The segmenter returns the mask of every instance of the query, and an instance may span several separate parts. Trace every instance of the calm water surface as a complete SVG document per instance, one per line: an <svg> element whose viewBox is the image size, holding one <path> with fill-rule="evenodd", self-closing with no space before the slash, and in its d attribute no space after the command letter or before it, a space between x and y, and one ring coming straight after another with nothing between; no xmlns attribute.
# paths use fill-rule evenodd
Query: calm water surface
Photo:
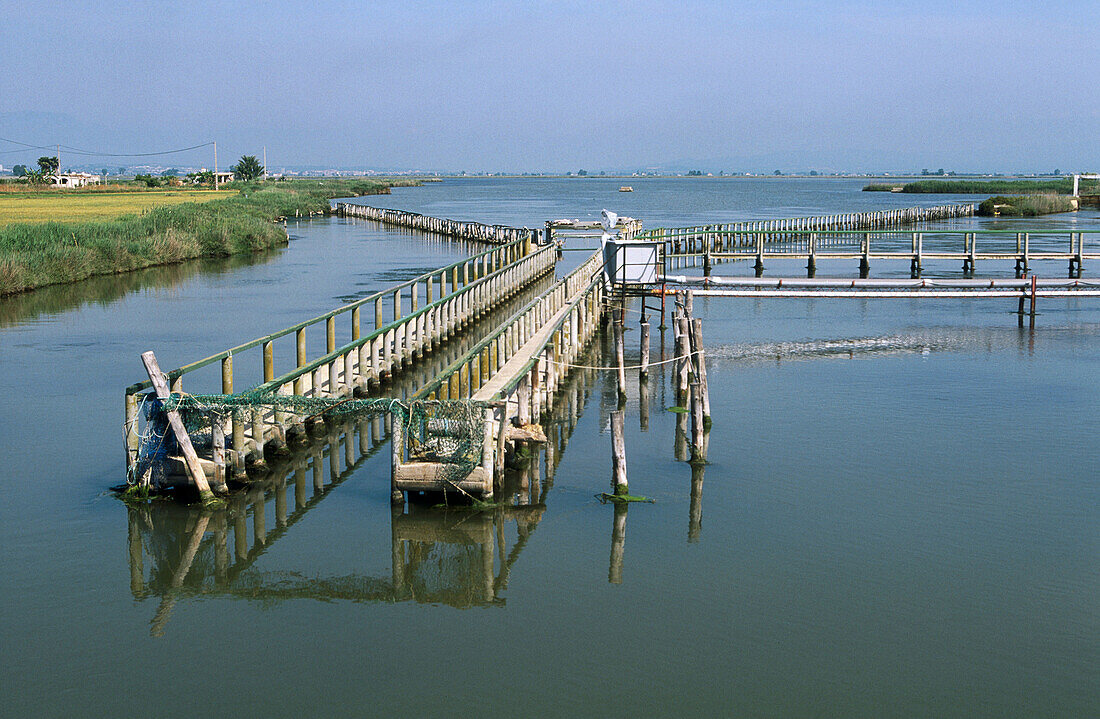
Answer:
<svg viewBox="0 0 1100 719"><path fill-rule="evenodd" d="M0 604L2 707L11 716L192 716L199 713L453 716L457 715L1088 716L1100 705L1100 494L1097 483L1100 383L1100 300L1047 301L1034 332L1018 329L1011 308L998 301L696 300L704 321L714 418L708 467L694 470L684 462L667 372L629 381L627 445L631 490L657 500L620 514L592 499L611 479L607 414L617 404L611 375L592 371L574 374L549 423L552 453L508 480L513 507L483 514L418 506L390 513L388 447L374 426L335 428L309 455L277 466L271 482L221 515L168 505L132 510L103 491L123 478L122 389L142 377L139 352L155 348L164 366L177 366L464 256L471 248L356 221L326 220L292 225L289 248L245 261L197 263L40 291L0 302ZM649 227L941 203L944 199L864 193L851 180L527 180L452 180L364 201L450 217L535 226L555 217L594 217L603 206L641 218ZM1094 212L1042 219L1043 227L1096 227ZM1020 226L966 219L958 227ZM627 332L628 352L636 356L637 332ZM585 362L604 362L598 343Z"/></svg>

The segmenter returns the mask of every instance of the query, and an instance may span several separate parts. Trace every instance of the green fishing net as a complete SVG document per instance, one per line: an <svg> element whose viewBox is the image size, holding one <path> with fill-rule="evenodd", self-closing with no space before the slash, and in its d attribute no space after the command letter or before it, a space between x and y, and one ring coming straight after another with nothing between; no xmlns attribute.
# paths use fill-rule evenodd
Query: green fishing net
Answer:
<svg viewBox="0 0 1100 719"><path fill-rule="evenodd" d="M249 428L258 423L264 426L279 424L286 426L321 419L337 423L356 422L390 414L403 431L409 461L439 463L439 477L444 483L464 480L482 461L487 403L469 400L401 400L388 398L316 397L251 390L234 395L200 395L173 393L163 402L150 393L141 399L145 424L140 436L138 460L130 477L131 484L151 475L154 487L164 487L163 460L180 452L168 425L166 412L177 411L199 456L212 456L214 426L223 430L227 447L232 447L232 427L234 420Z"/></svg>

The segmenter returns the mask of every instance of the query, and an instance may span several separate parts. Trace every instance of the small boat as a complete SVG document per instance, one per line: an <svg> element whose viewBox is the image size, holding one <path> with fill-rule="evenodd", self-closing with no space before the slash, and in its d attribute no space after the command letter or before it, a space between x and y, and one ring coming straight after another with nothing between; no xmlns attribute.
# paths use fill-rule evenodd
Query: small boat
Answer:
<svg viewBox="0 0 1100 719"><path fill-rule="evenodd" d="M629 186L621 186L618 191L621 192L634 192L633 187Z"/></svg>

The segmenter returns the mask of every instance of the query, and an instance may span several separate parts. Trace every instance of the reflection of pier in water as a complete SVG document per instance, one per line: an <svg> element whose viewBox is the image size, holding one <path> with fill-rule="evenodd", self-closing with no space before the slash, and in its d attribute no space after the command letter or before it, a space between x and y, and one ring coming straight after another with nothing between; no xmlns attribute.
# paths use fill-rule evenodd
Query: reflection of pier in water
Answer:
<svg viewBox="0 0 1100 719"><path fill-rule="evenodd" d="M595 371L574 372L560 389L552 413L544 419L548 442L519 469L508 470L498 505L481 511L466 507L439 508L413 504L391 510L391 574L388 578L355 573L317 578L299 572L265 571L256 567L258 558L379 451L388 458L388 437L381 417L326 428L325 434L311 436L311 445L272 465L270 476L231 496L227 507L214 509L157 502L128 507L131 592L138 601L157 596L162 600L152 621L152 634L162 634L177 600L192 596L222 596L268 601L308 599L378 602L410 601L464 607L501 605L512 567L543 516L554 473L585 405L588 391L597 378ZM585 364L600 356L595 344L587 354ZM510 539L509 524L514 524L514 536Z"/></svg>

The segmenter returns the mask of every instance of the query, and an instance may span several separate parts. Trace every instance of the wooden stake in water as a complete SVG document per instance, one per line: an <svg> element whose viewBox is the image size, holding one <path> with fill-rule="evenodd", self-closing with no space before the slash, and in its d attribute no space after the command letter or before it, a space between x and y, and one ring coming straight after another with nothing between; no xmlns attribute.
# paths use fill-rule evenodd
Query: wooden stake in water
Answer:
<svg viewBox="0 0 1100 719"><path fill-rule="evenodd" d="M692 446L691 463L706 463L706 452L702 396L700 382L691 382L690 389L690 395L691 431L692 435L691 442Z"/></svg>
<svg viewBox="0 0 1100 719"><path fill-rule="evenodd" d="M701 387L702 403L702 410L705 424L709 424L711 417L707 376L704 350L702 344L702 319L693 319L694 360L697 373L696 377Z"/></svg>
<svg viewBox="0 0 1100 719"><path fill-rule="evenodd" d="M624 365L624 347L623 326L620 318L614 318L614 337L617 368L617 382L619 397L621 399L625 397L626 393L625 368Z"/></svg>
<svg viewBox="0 0 1100 719"><path fill-rule="evenodd" d="M640 325L640 375L645 378L648 374L648 368L650 357L650 325L648 321L643 321Z"/></svg>
<svg viewBox="0 0 1100 719"><path fill-rule="evenodd" d="M612 484L613 494L620 495L625 495L629 493L627 476L625 442L624 437L624 412L620 410L610 412L610 417L612 440L612 451L613 473Z"/></svg>
<svg viewBox="0 0 1100 719"><path fill-rule="evenodd" d="M197 490L202 501L206 503L214 500L214 496L207 481L205 472L200 462L178 412L173 410L166 413L169 424L177 439L184 457L187 470ZM163 402L169 398L170 392L166 377L160 369L153 351L148 351L141 355L142 360L158 398Z"/></svg>

